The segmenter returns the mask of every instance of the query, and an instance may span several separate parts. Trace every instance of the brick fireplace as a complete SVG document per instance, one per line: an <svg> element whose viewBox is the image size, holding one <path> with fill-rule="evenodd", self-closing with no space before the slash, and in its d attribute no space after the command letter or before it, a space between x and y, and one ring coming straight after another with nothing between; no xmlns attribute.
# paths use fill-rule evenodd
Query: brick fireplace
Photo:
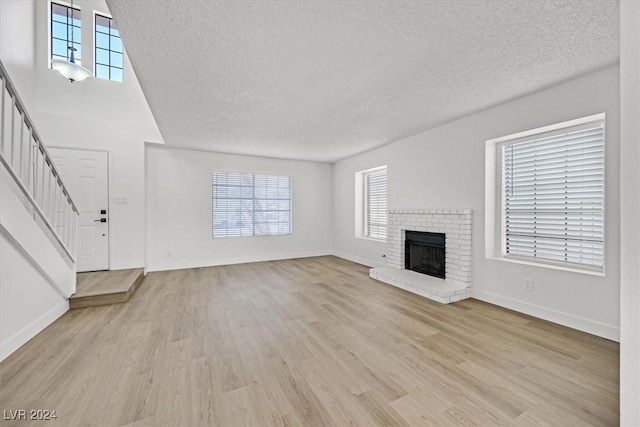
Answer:
<svg viewBox="0 0 640 427"><path fill-rule="evenodd" d="M370 277L442 303L449 303L471 297L471 261L472 211L468 209L391 209L388 215L387 238L387 267L377 267L370 270ZM405 237L406 231L445 233L445 279L440 279L405 269Z"/></svg>

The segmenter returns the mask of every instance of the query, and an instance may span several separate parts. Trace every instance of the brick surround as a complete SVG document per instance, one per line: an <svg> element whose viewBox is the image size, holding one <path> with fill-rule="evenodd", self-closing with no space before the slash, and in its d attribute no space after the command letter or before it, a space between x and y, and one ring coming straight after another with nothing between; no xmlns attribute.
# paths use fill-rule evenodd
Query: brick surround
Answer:
<svg viewBox="0 0 640 427"><path fill-rule="evenodd" d="M388 267L372 269L370 275L374 278L443 303L453 302L470 297L471 293L471 281L472 249L471 245L472 229L472 211L468 209L391 209L388 214L387 237L387 259ZM439 279L413 272L404 269L405 230L428 232L445 233L445 246L446 280Z"/></svg>
<svg viewBox="0 0 640 427"><path fill-rule="evenodd" d="M464 285L471 288L471 243L472 211L468 209L391 209L388 215L387 244L387 261L389 266L400 269L404 269L404 255L405 230L428 232L445 233L446 237L445 243L446 281L451 283Z"/></svg>

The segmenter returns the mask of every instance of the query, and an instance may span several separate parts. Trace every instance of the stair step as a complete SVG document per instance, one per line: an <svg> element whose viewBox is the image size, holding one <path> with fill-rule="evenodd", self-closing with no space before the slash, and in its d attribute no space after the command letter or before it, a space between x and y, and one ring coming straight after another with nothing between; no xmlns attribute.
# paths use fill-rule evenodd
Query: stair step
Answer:
<svg viewBox="0 0 640 427"><path fill-rule="evenodd" d="M144 269L140 268L135 269L117 270L82 273L77 273L77 279L76 292L69 300L70 308L73 309L112 304L127 302L131 297L144 278Z"/></svg>

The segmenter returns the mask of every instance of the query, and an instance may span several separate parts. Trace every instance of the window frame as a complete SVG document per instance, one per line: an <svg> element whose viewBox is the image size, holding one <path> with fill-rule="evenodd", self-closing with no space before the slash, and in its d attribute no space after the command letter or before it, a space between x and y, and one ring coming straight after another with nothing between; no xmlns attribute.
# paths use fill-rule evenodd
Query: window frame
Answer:
<svg viewBox="0 0 640 427"><path fill-rule="evenodd" d="M490 259L574 272L591 275L604 276L606 263L606 192L606 117L605 112L521 132L486 141L485 146L485 256ZM566 262L507 253L506 249L505 200L505 188L503 170L503 155L505 146L558 135L584 127L596 122L601 122L603 127L602 138L603 142L602 163L603 172L602 185L603 189L602 210L602 246L603 258L601 267L570 262Z"/></svg>
<svg viewBox="0 0 640 427"><path fill-rule="evenodd" d="M53 39L54 41L53 21L53 6L56 5L77 11L80 15L80 26L78 27L72 24L71 26L79 29L80 36L79 40L74 39L74 47L77 45L75 56L76 63L81 66L83 59L82 50L83 46L82 41L82 7L77 5L72 5L68 2L60 0L48 0L48 12L47 33L48 37L47 50L48 55L47 59L48 67L51 69L53 65L52 61L54 58ZM69 23L64 24L67 26L67 37L64 41L66 45L65 52L66 54L64 60L69 61L70 57L68 47L70 41L68 31ZM56 58L62 59L61 55L55 55ZM54 38L57 40L63 40L59 38ZM67 21L68 19L68 12L67 14Z"/></svg>
<svg viewBox="0 0 640 427"><path fill-rule="evenodd" d="M387 242L388 220L388 165L383 165L372 168L356 172L355 175L355 191L356 195L355 200L356 207L355 210L356 214L355 221L355 237L378 242ZM368 177L381 171L385 172L386 183L385 184L386 189L385 200L386 207L385 228L385 238L372 236L368 226L369 208Z"/></svg>
<svg viewBox="0 0 640 427"><path fill-rule="evenodd" d="M252 172L230 171L216 170L211 172L211 239L241 238L246 237L262 237L289 236L293 234L293 177L290 175L279 175L268 173L258 173ZM252 175L252 195L251 199L245 199L252 201L252 206L251 213L252 219L251 226L252 230L251 234L228 235L228 226L226 235L216 235L215 218L216 201L215 178L216 174L221 175L229 175L233 174L248 175ZM256 234L256 224L268 224L268 221L256 222L256 214L255 203L259 200L274 200L268 197L260 198L256 197L256 177L277 177L279 181L282 178L288 178L288 199L280 199L279 196L277 200L287 200L289 204L288 215L289 219L288 224L288 233L262 233ZM281 210L272 210L264 209L260 211L266 214L270 212L276 212L279 214ZM234 200L227 197L221 200ZM278 221L277 225L281 225L280 221Z"/></svg>
<svg viewBox="0 0 640 427"><path fill-rule="evenodd" d="M124 65L125 67L125 59L124 46L118 29L118 36L111 36L111 25L109 34L107 35L109 39L109 49L99 48L97 41L97 17L105 18L109 20L110 24L113 22L113 18L107 13L94 10L92 22L93 26L92 36L93 38L93 69L94 75L97 79L116 82L119 83L123 83L125 78ZM98 49L107 51L109 56L109 64L98 63ZM122 55L122 67L111 65L111 54L114 53ZM111 49L111 37L116 37L120 39L121 51L116 51ZM98 74L98 66L107 67L109 72L109 78L99 77ZM122 80L112 79L112 68L121 70ZM101 35L106 33L100 32Z"/></svg>

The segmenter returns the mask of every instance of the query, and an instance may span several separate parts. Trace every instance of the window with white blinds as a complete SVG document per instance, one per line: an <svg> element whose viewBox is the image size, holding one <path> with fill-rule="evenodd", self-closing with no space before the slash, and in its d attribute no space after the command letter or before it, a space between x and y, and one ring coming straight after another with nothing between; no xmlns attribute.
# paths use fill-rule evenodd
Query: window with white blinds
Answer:
<svg viewBox="0 0 640 427"><path fill-rule="evenodd" d="M214 238L221 237L271 235L292 234L292 189L290 176L265 175L233 172L212 172L212 195L213 203L212 216L213 230L212 234Z"/></svg>
<svg viewBox="0 0 640 427"><path fill-rule="evenodd" d="M386 240L387 232L387 168L383 167L368 172L364 174L365 205L365 236L372 239Z"/></svg>
<svg viewBox="0 0 640 427"><path fill-rule="evenodd" d="M532 260L603 272L604 255L604 120L596 120L550 133L532 136L504 143L502 148L503 162L503 220L504 240L503 245L505 256L523 257Z"/></svg>

